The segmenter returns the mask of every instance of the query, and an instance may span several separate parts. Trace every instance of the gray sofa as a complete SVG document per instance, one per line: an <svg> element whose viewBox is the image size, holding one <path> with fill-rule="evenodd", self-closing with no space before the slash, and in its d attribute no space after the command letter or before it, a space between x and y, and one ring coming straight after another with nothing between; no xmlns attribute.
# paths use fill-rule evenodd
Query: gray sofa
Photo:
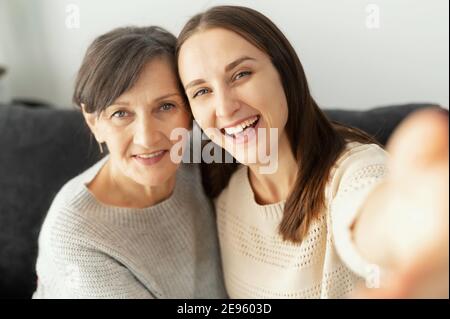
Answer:
<svg viewBox="0 0 450 319"><path fill-rule="evenodd" d="M30 298L36 284L35 265L37 253L37 240L40 227L53 198L64 183L84 170L100 158L97 146L91 139L81 116L77 110L64 110L45 107L39 108L20 105L0 105L0 298ZM324 110L330 119L360 128L371 134L384 144L393 130L404 117L414 110L432 105L433 104L409 104L374 108L367 111L348 111L340 109L330 109Z"/></svg>

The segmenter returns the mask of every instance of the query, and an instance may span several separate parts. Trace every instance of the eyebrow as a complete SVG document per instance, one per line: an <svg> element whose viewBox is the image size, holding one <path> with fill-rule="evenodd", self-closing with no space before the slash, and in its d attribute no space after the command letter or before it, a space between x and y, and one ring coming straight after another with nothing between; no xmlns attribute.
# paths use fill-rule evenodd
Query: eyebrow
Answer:
<svg viewBox="0 0 450 319"><path fill-rule="evenodd" d="M166 99L170 97L176 96L180 96L180 94L178 93L170 93L159 97L154 100L154 102L156 102Z"/></svg>
<svg viewBox="0 0 450 319"><path fill-rule="evenodd" d="M230 71L240 64L245 61L250 60L254 61L256 59L247 56L243 56L243 57L237 59L229 64L225 67L225 72L229 72Z"/></svg>
<svg viewBox="0 0 450 319"><path fill-rule="evenodd" d="M194 80L189 83L185 86L185 89L186 91L190 88L206 82L204 79L196 79L198 80Z"/></svg>
<svg viewBox="0 0 450 319"><path fill-rule="evenodd" d="M152 103L161 101L162 100L166 99L173 96L180 96L180 94L178 93L170 93L159 97L155 99L154 99ZM111 105L116 105L129 106L129 103L127 102L123 102L117 101L119 102L115 102Z"/></svg>
<svg viewBox="0 0 450 319"><path fill-rule="evenodd" d="M229 72L243 62L249 60L253 61L257 60L253 58L248 56L243 56L228 64L225 68L225 72ZM190 88L197 85L202 84L206 82L204 79L198 79L192 81L185 86L185 90L187 91Z"/></svg>

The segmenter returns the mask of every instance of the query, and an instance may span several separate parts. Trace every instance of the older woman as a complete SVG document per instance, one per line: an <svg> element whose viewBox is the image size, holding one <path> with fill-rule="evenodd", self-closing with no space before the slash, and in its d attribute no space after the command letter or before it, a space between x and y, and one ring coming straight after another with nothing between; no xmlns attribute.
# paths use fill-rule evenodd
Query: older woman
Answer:
<svg viewBox="0 0 450 319"><path fill-rule="evenodd" d="M77 78L74 101L80 108L101 150L106 146L110 153L89 169L67 183L56 196L43 225L39 239L39 254L37 262L38 286L33 298L222 298L226 296L223 287L213 210L202 190L198 167L176 164L171 160L170 151L175 142L170 139L171 131L176 128L189 128L191 119L176 73L174 56L176 37L158 27L130 27L116 29L97 38L88 49Z"/></svg>

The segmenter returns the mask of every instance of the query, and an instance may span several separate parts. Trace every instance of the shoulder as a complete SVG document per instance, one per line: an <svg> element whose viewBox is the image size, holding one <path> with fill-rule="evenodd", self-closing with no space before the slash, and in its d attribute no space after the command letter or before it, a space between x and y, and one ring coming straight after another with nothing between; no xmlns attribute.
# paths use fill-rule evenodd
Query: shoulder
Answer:
<svg viewBox="0 0 450 319"><path fill-rule="evenodd" d="M47 213L40 232L40 241L44 241L47 245L59 245L62 241L69 242L72 240L80 240L88 236L90 229L101 227L101 223L98 223L95 218L95 214L90 213L95 211L98 204L86 188L85 184L92 179L105 161L105 159L103 159L77 176L65 183L56 195Z"/></svg>
<svg viewBox="0 0 450 319"><path fill-rule="evenodd" d="M383 148L378 145L374 144L348 143L346 148L333 166L329 176L328 184L330 200L339 195L343 197L342 195L351 196L357 193L364 193L371 189L376 184L385 178L388 173L388 167L387 163L389 155Z"/></svg>
<svg viewBox="0 0 450 319"><path fill-rule="evenodd" d="M76 189L71 180L61 190L51 207L40 230L38 246L38 255L36 267L40 281L51 286L56 281L58 286L63 285L66 292L72 290L65 286L66 280L73 281L73 275L77 276L81 273L87 278L93 279L96 275L103 273L106 278L105 268L112 269L115 265L115 249L117 240L113 241L116 231L97 218L93 207L82 203L85 197L82 193L69 193L72 188ZM79 283L80 277L74 282ZM52 287L47 287L50 292Z"/></svg>
<svg viewBox="0 0 450 319"><path fill-rule="evenodd" d="M89 194L86 191L86 184L90 182L97 174L108 159L108 155L78 175L74 177L65 183L57 193L53 201L50 209L54 208L58 208L64 206L70 206L74 205L77 200L80 200L80 197L84 197Z"/></svg>
<svg viewBox="0 0 450 319"><path fill-rule="evenodd" d="M370 170L370 168L377 168L385 170L388 158L388 153L383 148L378 145L374 144L348 143L345 149L333 166L334 178L338 177L347 176L352 173L362 170Z"/></svg>
<svg viewBox="0 0 450 319"><path fill-rule="evenodd" d="M363 144L355 142L347 143L344 151L337 160L335 164L336 167L341 168L350 165L365 165L365 163L379 162L384 163L387 159L387 152L383 148L376 144Z"/></svg>
<svg viewBox="0 0 450 319"><path fill-rule="evenodd" d="M60 192L52 204L42 225L39 236L39 250L49 250L53 251L57 250L56 255L68 255L72 251L80 251L84 248L88 249L95 240L97 235L103 227L102 223L95 220L95 215L88 207L85 211L78 202L83 200L85 196L81 193L77 194L69 194L70 188L66 188Z"/></svg>
<svg viewBox="0 0 450 319"><path fill-rule="evenodd" d="M89 218L89 212L83 213L72 206L69 201L58 203L54 202L47 215L41 228L39 236L37 266L37 271L41 281L48 282L52 281L51 276L58 278L69 276L76 268L77 272L80 268L87 267L93 262L102 260L105 261L105 256L101 249L102 245L99 245L98 234L100 234L99 229L103 228L102 223L97 223ZM61 192L59 196L68 196L65 192ZM48 271L55 271L53 275Z"/></svg>
<svg viewBox="0 0 450 319"><path fill-rule="evenodd" d="M209 216L214 216L211 212L213 209L212 200L207 196L203 187L201 174L200 165L196 163L182 163L179 167L176 173L176 183L174 192L169 201L165 202L164 208L172 211L176 210L182 212L182 215L187 216Z"/></svg>
<svg viewBox="0 0 450 319"><path fill-rule="evenodd" d="M202 184L201 176L201 172L199 164L195 163L182 163L179 167L176 174L176 187L182 190L182 192L178 192L179 195L182 195L188 198L183 198L183 200L188 200L189 197L196 196L203 201L206 197Z"/></svg>
<svg viewBox="0 0 450 319"><path fill-rule="evenodd" d="M344 151L340 156L334 165L330 173L329 180L329 186L333 195L340 189L341 191L343 187L349 187L358 188L358 185L363 185L384 177L387 173L387 166L388 154L383 148L378 145L374 144L348 143Z"/></svg>

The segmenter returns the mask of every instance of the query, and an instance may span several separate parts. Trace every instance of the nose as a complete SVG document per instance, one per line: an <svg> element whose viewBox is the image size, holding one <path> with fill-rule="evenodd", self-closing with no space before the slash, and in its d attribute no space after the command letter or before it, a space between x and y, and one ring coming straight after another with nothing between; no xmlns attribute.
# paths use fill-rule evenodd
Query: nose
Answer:
<svg viewBox="0 0 450 319"><path fill-rule="evenodd" d="M133 143L141 146L146 148L150 148L154 145L157 144L161 137L158 128L158 123L152 119L148 114L147 116L143 116L135 122L134 128Z"/></svg>
<svg viewBox="0 0 450 319"><path fill-rule="evenodd" d="M238 100L235 97L232 91L230 90L221 90L221 92L216 92L216 116L219 117L230 117L240 108Z"/></svg>

